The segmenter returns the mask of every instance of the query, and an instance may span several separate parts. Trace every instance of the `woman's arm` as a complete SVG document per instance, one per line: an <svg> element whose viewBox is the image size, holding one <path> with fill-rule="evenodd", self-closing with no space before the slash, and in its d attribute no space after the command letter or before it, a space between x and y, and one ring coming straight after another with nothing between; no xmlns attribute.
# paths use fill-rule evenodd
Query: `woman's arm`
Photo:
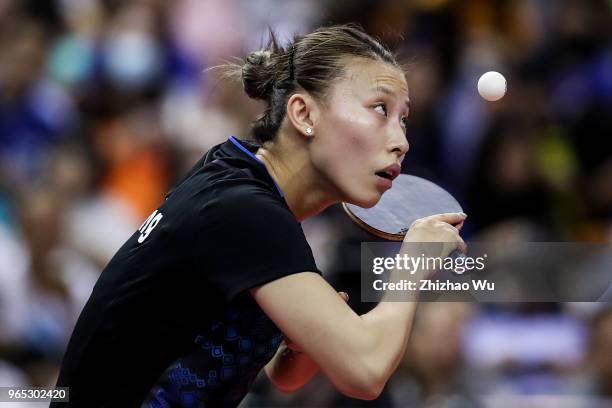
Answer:
<svg viewBox="0 0 612 408"><path fill-rule="evenodd" d="M404 354L416 307L416 302L382 302L368 313L360 316L353 312L321 276L312 272L303 272L281 278L251 290L252 295L267 315L272 319L282 332L294 341L313 360L339 391L348 396L363 399L374 399L380 394L388 378L392 375ZM464 217L448 215L436 216L414 224L406 238L415 242L453 242L462 243L458 230L450 225L459 223Z"/></svg>
<svg viewBox="0 0 612 408"><path fill-rule="evenodd" d="M354 313L337 295L335 291L320 275L310 272L294 274L271 282L251 291L253 296L262 308L281 330L301 347L309 358L320 368L340 392L351 397L363 399L372 399L377 397L388 378L394 370L402 355L414 312L415 304L401 302L381 304L362 317Z"/></svg>
<svg viewBox="0 0 612 408"><path fill-rule="evenodd" d="M290 393L295 391L300 388L309 381L316 374L319 369L316 363L296 344L286 337L277 352L270 362L265 366L265 371L272 383L282 392ZM348 302L348 294L344 292L338 292L345 302Z"/></svg>

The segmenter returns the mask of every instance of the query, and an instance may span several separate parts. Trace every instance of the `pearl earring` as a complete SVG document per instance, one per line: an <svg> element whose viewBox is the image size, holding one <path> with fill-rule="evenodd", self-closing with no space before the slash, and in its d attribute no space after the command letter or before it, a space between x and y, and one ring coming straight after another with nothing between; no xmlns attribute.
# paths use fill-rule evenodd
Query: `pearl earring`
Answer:
<svg viewBox="0 0 612 408"><path fill-rule="evenodd" d="M309 127L307 129L306 127L306 132L309 136L310 135L313 133L313 129Z"/></svg>

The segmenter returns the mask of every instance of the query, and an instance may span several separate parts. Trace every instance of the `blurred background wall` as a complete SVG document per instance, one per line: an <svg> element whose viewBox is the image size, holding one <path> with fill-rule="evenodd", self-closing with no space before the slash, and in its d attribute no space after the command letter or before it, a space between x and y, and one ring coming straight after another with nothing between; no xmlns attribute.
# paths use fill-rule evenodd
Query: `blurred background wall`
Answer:
<svg viewBox="0 0 612 408"><path fill-rule="evenodd" d="M371 0L178 0L174 1L60 0L0 0L0 385L53 385L67 339L100 271L114 253L162 200L166 191L207 149L232 135L248 138L250 122L263 107L243 95L240 85L220 81L215 71L204 69L261 47L269 24L283 40L325 24L357 21L399 53L407 64L412 107L408 137L411 147L402 170L432 179L456 195L469 215L463 236L468 240L612 242L612 2L608 0L454 0L381 1ZM320 376L296 395L282 396L261 378L242 406L375 406L379 407L566 406L611 406L612 388L612 311L606 303L554 303L502 304L426 303L421 306L406 359L377 402L357 402L342 397ZM370 239L349 223L338 208L333 208L303 224L320 268L337 288L351 293L351 307L362 313L373 305L359 303L359 241ZM510 91L502 101L488 104L478 96L475 85L480 73L497 69L507 77Z"/></svg>

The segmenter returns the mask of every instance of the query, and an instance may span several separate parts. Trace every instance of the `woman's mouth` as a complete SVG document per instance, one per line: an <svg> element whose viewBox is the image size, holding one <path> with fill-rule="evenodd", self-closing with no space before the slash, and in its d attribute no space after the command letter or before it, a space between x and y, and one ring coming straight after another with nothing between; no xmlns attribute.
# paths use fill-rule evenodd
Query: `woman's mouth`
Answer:
<svg viewBox="0 0 612 408"><path fill-rule="evenodd" d="M387 171L380 171L375 173L377 176L391 180L395 179L394 178L393 174L391 172Z"/></svg>
<svg viewBox="0 0 612 408"><path fill-rule="evenodd" d="M393 164L381 170L376 172L375 175L377 176L378 184L382 187L386 189L391 188L393 180L400 174L401 170L401 166L398 164Z"/></svg>
<svg viewBox="0 0 612 408"><path fill-rule="evenodd" d="M385 189L386 190L390 188L391 188L392 184L393 177L389 174L384 172L378 172L376 173L377 179L377 185Z"/></svg>

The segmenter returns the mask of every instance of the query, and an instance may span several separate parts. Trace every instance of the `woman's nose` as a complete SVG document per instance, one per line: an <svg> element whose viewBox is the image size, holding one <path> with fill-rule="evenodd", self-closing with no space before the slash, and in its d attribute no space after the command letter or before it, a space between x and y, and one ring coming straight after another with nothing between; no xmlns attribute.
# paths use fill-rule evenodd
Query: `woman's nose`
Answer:
<svg viewBox="0 0 612 408"><path fill-rule="evenodd" d="M402 157L408 152L409 148L409 144L406 135L402 131L401 135L395 135L391 145L392 147L391 151L398 154L398 157L404 158Z"/></svg>

